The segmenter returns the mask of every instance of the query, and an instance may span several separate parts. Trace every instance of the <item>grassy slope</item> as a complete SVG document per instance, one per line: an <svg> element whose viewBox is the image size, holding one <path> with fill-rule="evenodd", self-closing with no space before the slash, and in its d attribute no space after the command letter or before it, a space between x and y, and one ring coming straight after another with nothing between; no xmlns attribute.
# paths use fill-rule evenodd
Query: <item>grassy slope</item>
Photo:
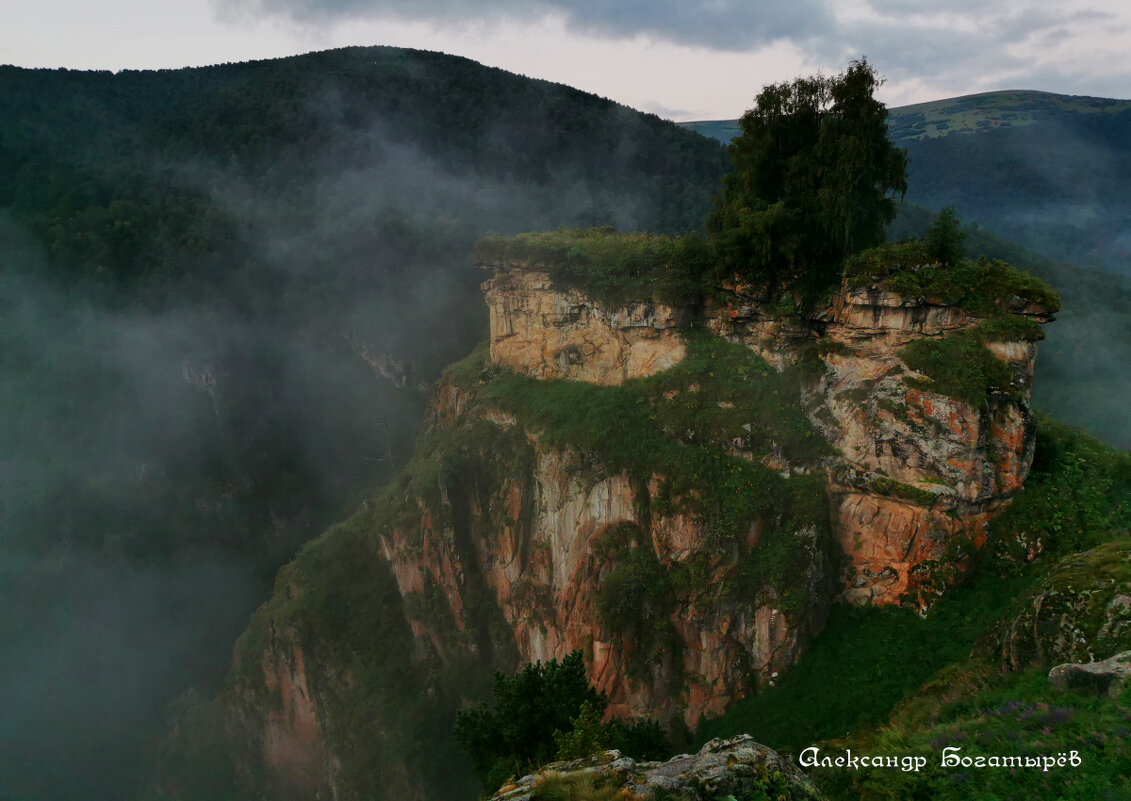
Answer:
<svg viewBox="0 0 1131 801"><path fill-rule="evenodd" d="M1059 729L1040 726L1034 738L1024 711L1051 700L1075 710L1067 714L1087 726L1127 725L1127 705L1056 695L1039 674L1001 674L968 659L979 637L1009 610L1017 596L1047 573L1061 555L1104 542L1131 526L1131 456L1106 447L1074 429L1042 419L1036 461L1028 483L1008 511L994 522L991 544L981 564L923 620L907 610L838 608L813 646L777 687L735 705L724 717L701 724L698 739L747 732L771 746L794 752L820 741L843 740L856 749L872 747L879 753L937 753L936 735L963 732L968 737L979 731L977 719L985 705L1000 706L1010 699L1019 705L999 714L993 742L1001 753L1012 739L1027 737L1025 748L1087 749L1089 768L1071 777L1080 783L1042 785L1041 792L1063 792L1067 798L1099 798L1096 787L1111 789L1115 780L1107 776L1120 743L1092 742L1075 726ZM969 797L947 794L955 784L952 775L921 779L936 784L933 795L915 795L895 772L878 773L857 786L840 772L822 777L834 797L902 798ZM1025 566L1015 553L1041 536L1047 552L1033 564Z"/></svg>

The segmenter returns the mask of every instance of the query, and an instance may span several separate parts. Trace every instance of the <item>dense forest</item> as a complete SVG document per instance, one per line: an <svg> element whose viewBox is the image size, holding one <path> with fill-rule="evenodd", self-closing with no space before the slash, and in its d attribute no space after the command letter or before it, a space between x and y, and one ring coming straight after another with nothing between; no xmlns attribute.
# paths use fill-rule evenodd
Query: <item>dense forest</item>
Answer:
<svg viewBox="0 0 1131 801"><path fill-rule="evenodd" d="M0 730L0 797L121 798L133 784L146 742L161 729L165 706L188 685L213 686L229 662L232 642L280 566L297 546L344 513L359 490L381 482L407 459L430 380L473 341L485 319L470 247L481 234L594 223L676 232L698 225L727 163L719 144L595 96L443 55L386 48L353 48L280 60L171 71L107 73L0 68L0 405L0 574L0 687L6 714Z"/></svg>

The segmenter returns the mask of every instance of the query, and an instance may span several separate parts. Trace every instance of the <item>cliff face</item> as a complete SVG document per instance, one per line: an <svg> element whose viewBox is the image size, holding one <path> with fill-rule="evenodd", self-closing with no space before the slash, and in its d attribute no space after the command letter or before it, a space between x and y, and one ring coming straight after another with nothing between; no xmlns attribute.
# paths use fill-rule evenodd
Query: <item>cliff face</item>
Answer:
<svg viewBox="0 0 1131 801"><path fill-rule="evenodd" d="M605 309L576 290L557 289L544 271L501 268L483 285L492 320L489 350L454 367L439 385L419 451L397 482L366 504L350 522L311 544L281 578L275 599L257 616L258 664L245 661L234 689L237 726L256 743L264 772L328 797L354 798L356 786L397 787L404 798L424 793L413 769L386 757L388 739L436 738L402 710L420 702L447 721L457 704L485 697L490 671L583 651L593 684L610 697L609 714L697 722L786 671L820 629L836 595L860 604L929 604L985 537L987 523L1021 485L1033 459L1034 429L1028 403L1036 346L1016 328L935 300L845 285L817 309L769 308L738 285L723 286L693 331L690 310L651 301ZM975 345L971 363L997 376L995 385L950 384L932 347L955 342ZM1018 305L1005 311L1011 319L1045 321L1044 308ZM385 748L359 753L359 725ZM382 684L392 670L412 676L403 688ZM382 619L388 642L378 643L366 620ZM257 696L277 699L256 717Z"/></svg>
<svg viewBox="0 0 1131 801"><path fill-rule="evenodd" d="M857 603L896 603L910 595L924 605L943 588L961 555L982 544L989 519L1022 484L1032 462L1035 429L1029 401L1037 344L1027 341L987 341L988 350L1011 370L1011 391L980 394L974 402L932 392L902 358L903 348L918 340L938 340L956 332L974 330L987 319L929 298L911 298L874 288L850 288L847 284L824 305L803 315L771 311L737 285L730 285L705 316L709 330L748 347L779 370L819 358L820 379L805 389L805 413L836 452L824 464L835 519L834 532L849 563L844 575L845 597ZM516 268L499 272L483 286L491 312L491 362L532 376L610 383L647 376L678 363L685 353L675 326L688 320L687 311L656 302L604 312L594 309L578 291L555 292L546 273ZM1010 313L1044 322L1049 316L1042 306L1018 304ZM776 454L763 460L770 466L788 467L789 454Z"/></svg>
<svg viewBox="0 0 1131 801"><path fill-rule="evenodd" d="M807 390L806 412L836 452L825 464L838 541L850 562L845 573L845 597L856 603L896 603L910 593L923 605L943 587L963 555L984 542L988 521L1022 484L1033 460L1035 427L1029 403L1037 345L1029 341L986 341L986 348L1011 371L1009 391L978 392L972 400L937 393L905 362L905 348L915 342L936 342L956 333L976 331L987 319L928 298L911 298L874 288L851 288L846 284L824 307L785 320L770 314L738 286L727 286L726 300L708 313L708 326L721 335L746 345L780 368L817 354L824 366L820 379ZM1044 307L1017 303L1009 313L1041 323L1051 318Z"/></svg>
<svg viewBox="0 0 1131 801"><path fill-rule="evenodd" d="M448 486L440 516L425 508L379 538L403 594L409 597L429 594L441 616L450 616L458 633L473 630L485 604L497 607L521 663L559 659L578 648L585 652L593 684L610 697L610 714L621 716L682 717L692 725L704 714L720 714L729 701L790 665L823 620L829 594L825 585L829 567L815 528L796 534L801 556L790 580L805 595L805 604L786 613L776 592L728 598L724 589L735 584L743 567L737 553L709 553L704 526L669 501L661 505L662 477L640 484L624 472L609 473L589 456L542 442L535 431L511 430L523 452L509 474L497 486L478 486L474 497ZM634 615L658 617L645 627L618 627L602 609L612 603L601 594L631 564L624 592ZM460 637L441 637L427 618L416 617L412 627L446 659L466 644ZM474 423L465 416L459 423L515 429L516 420L498 412L477 410ZM757 541L762 521L752 525L748 538ZM450 414L450 406L439 405L438 415ZM677 581L687 585L676 592L669 586ZM653 593L670 597L637 599Z"/></svg>
<svg viewBox="0 0 1131 801"><path fill-rule="evenodd" d="M677 329L691 321L693 309L652 302L638 302L610 309L594 303L578 290L556 290L546 272L517 268L501 269L485 286L490 314L491 361L516 372L542 379L570 379L605 385L618 385L629 379L651 375L679 363L685 355L685 345Z"/></svg>

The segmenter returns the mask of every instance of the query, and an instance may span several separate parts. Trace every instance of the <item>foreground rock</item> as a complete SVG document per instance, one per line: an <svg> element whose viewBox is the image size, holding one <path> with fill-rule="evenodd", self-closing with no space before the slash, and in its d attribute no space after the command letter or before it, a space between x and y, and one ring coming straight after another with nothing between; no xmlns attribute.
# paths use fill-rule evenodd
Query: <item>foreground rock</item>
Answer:
<svg viewBox="0 0 1131 801"><path fill-rule="evenodd" d="M821 797L814 786L797 767L771 749L754 741L748 734L727 740L711 740L696 755L680 755L666 762L638 762L612 751L575 761L554 763L499 790L490 801L536 801L560 786L575 785L573 797L581 801L610 798L631 799L652 799L661 797L669 801L713 801L720 798L768 797L785 801L815 801Z"/></svg>
<svg viewBox="0 0 1131 801"><path fill-rule="evenodd" d="M1073 663L1058 665L1049 672L1049 682L1058 688L1105 693L1114 698L1119 696L1131 676L1131 651L1126 651L1102 661L1086 663Z"/></svg>

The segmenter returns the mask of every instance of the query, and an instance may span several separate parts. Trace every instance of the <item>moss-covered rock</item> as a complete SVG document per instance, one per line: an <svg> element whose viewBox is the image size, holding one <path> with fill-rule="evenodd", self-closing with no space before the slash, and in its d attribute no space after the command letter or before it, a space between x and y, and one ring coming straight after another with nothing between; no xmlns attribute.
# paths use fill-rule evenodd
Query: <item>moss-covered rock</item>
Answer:
<svg viewBox="0 0 1131 801"><path fill-rule="evenodd" d="M1131 540L1121 539L1066 558L1050 574L1016 602L1004 619L979 646L979 652L1013 670L1071 662L1087 662L1104 659L1131 647Z"/></svg>
<svg viewBox="0 0 1131 801"><path fill-rule="evenodd" d="M821 797L812 783L791 761L745 734L728 740L711 740L694 755L680 755L666 762L640 762L624 757L617 751L609 751L574 761L553 763L500 789L489 801L613 801L618 798L663 801L713 801L730 798L741 800L774 799L778 801L818 801Z"/></svg>

